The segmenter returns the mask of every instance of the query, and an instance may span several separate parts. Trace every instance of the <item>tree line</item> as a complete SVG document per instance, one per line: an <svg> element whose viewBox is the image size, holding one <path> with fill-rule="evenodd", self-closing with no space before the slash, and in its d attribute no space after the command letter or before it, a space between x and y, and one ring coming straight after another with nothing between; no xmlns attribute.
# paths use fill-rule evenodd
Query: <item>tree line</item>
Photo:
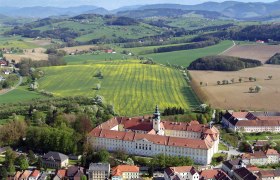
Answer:
<svg viewBox="0 0 280 180"><path fill-rule="evenodd" d="M201 58L200 58L191 63L188 68L190 70L206 70L225 71L238 71L242 69L249 68L257 67L262 65L262 63L260 61L256 60L240 58L235 57L223 56L209 56Z"/></svg>

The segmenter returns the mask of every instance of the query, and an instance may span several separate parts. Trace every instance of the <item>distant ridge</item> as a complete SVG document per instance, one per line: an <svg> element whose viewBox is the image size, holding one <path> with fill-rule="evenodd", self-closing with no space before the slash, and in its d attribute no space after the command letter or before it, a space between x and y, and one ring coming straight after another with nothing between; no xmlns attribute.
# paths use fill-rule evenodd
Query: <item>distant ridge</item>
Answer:
<svg viewBox="0 0 280 180"><path fill-rule="evenodd" d="M227 1L219 3L217 2L211 2L211 1L200 4L194 5L168 4L137 5L135 6L126 6L110 11L101 7L87 5L83 6L71 7L66 8L52 7L44 7L40 6L19 8L13 7L0 7L0 13L6 16L15 17L25 17L40 18L44 18L52 16L59 16L63 15L68 16L75 16L81 14L99 14L103 15L110 14L122 14L133 15L133 13L138 13L137 17L146 17L145 12L150 13L151 8L155 10L164 9L174 9L198 11L203 11L216 12L233 19L248 20L259 20L264 19L269 20L279 18L280 10L280 0L270 3L258 2L248 3L233 1ZM140 11L142 11L142 15L141 16Z"/></svg>

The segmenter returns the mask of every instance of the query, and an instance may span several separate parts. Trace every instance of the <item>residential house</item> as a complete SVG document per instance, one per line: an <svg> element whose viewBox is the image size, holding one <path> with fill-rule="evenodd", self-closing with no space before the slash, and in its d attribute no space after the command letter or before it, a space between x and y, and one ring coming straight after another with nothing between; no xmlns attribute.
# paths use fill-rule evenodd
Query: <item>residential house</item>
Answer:
<svg viewBox="0 0 280 180"><path fill-rule="evenodd" d="M210 169L208 170L204 170L200 172L200 180L231 180L231 179L226 173L221 170L217 169Z"/></svg>
<svg viewBox="0 0 280 180"><path fill-rule="evenodd" d="M21 174L21 177L20 175L19 180L28 180L29 176L31 175L32 171L26 170Z"/></svg>
<svg viewBox="0 0 280 180"><path fill-rule="evenodd" d="M224 161L222 164L222 170L227 174L229 175L227 176L233 177L233 173L235 169L238 169L242 167L246 167L246 165L241 161L243 160L237 159L236 160L232 160Z"/></svg>
<svg viewBox="0 0 280 180"><path fill-rule="evenodd" d="M67 167L69 163L69 159L68 156L67 156L63 154L58 152L53 152L51 151L49 152L43 156L42 161L43 166L49 168L53 168L58 169L63 167Z"/></svg>
<svg viewBox="0 0 280 180"><path fill-rule="evenodd" d="M272 132L279 133L280 131L280 112L235 112L231 113L227 112L222 118L222 123L225 128L228 128L234 131L247 132L247 133L258 132Z"/></svg>
<svg viewBox="0 0 280 180"><path fill-rule="evenodd" d="M257 173L257 175L258 175L260 179L265 180L280 180L280 171L279 169L277 170L262 170Z"/></svg>
<svg viewBox="0 0 280 180"><path fill-rule="evenodd" d="M66 175L67 179L72 180L81 180L82 176L84 176L85 175L84 170L84 168L82 167L76 166L72 166L68 168L66 172Z"/></svg>
<svg viewBox="0 0 280 180"><path fill-rule="evenodd" d="M110 175L110 164L108 163L91 163L89 167L88 174L89 180L101 180L108 179Z"/></svg>
<svg viewBox="0 0 280 180"><path fill-rule="evenodd" d="M234 169L233 178L231 179L236 180L257 180L259 179L258 176L257 176L247 169L248 168L243 167L235 170Z"/></svg>
<svg viewBox="0 0 280 180"><path fill-rule="evenodd" d="M58 169L53 179L54 180L61 180L65 179L66 175L66 170L64 169L60 169L59 171Z"/></svg>
<svg viewBox="0 0 280 180"><path fill-rule="evenodd" d="M172 180L176 179L185 180L199 180L199 174L194 167L190 166L182 166L178 167L170 167L166 169L165 168L164 175L164 179L167 180Z"/></svg>
<svg viewBox="0 0 280 180"><path fill-rule="evenodd" d="M29 177L29 179L27 180L38 180L40 176L40 171L38 170L34 170Z"/></svg>
<svg viewBox="0 0 280 180"><path fill-rule="evenodd" d="M257 151L252 153L246 153L241 156L242 157L242 161L246 164L257 165L261 165L274 164L279 163L279 155L277 151L273 149L269 149L265 152L261 151Z"/></svg>
<svg viewBox="0 0 280 180"><path fill-rule="evenodd" d="M8 64L7 61L3 60L0 60L0 67L5 66L9 65Z"/></svg>
<svg viewBox="0 0 280 180"><path fill-rule="evenodd" d="M139 178L139 167L131 165L119 165L119 166L112 168L112 180L126 180L135 179Z"/></svg>

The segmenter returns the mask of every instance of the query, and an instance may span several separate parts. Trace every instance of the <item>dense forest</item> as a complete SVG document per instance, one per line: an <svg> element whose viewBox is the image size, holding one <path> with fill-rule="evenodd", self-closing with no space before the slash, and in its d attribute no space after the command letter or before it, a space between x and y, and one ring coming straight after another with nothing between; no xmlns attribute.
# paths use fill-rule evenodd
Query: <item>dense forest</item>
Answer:
<svg viewBox="0 0 280 180"><path fill-rule="evenodd" d="M235 57L221 56L208 56L206 57L200 58L191 63L189 67L187 68L190 70L206 70L225 71L236 71L247 68L251 68L259 66L263 65L262 64L260 61L249 59L239 58Z"/></svg>
<svg viewBox="0 0 280 180"><path fill-rule="evenodd" d="M280 53L276 53L274 56L269 59L266 63L269 64L274 64L279 65L280 63Z"/></svg>
<svg viewBox="0 0 280 180"><path fill-rule="evenodd" d="M37 152L46 152L51 150L69 154L72 153L81 153L85 142L86 134L99 124L109 119L115 115L114 108L112 105L108 105L104 103L104 99L100 96L96 96L95 98L78 97L60 98L53 98L45 100L34 100L33 102L12 104L6 105L5 104L1 105L0 116L5 119L7 118L11 119L6 124L0 127L0 146L13 146L17 147L22 146L30 150ZM26 138L26 142L22 142L22 138Z"/></svg>
<svg viewBox="0 0 280 180"><path fill-rule="evenodd" d="M248 26L242 29L235 31L237 30L233 30L229 32L232 39L239 40L248 40L250 41L263 40L267 42L272 41L280 41L280 24L273 24L269 25L265 24L266 25L256 25Z"/></svg>

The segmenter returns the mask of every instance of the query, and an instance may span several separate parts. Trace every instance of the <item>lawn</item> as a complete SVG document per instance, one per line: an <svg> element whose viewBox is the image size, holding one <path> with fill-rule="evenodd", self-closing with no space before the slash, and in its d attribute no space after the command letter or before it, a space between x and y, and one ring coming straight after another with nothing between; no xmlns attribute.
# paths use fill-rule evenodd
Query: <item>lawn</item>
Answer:
<svg viewBox="0 0 280 180"><path fill-rule="evenodd" d="M202 48L190 50L177 51L173 52L161 53L157 53L145 55L146 57L150 57L154 59L153 60L159 63L166 64L168 63L173 64L181 65L186 67L190 65L189 64L198 58L211 55L215 55L219 54L229 48L233 45L232 41L224 41L216 45L207 47L206 48Z"/></svg>
<svg viewBox="0 0 280 180"><path fill-rule="evenodd" d="M136 60L120 60L116 61L101 61L93 64L77 65L71 65L60 67L53 67L41 68L45 72L45 76L39 80L39 88L54 93L55 96L74 96L79 95L93 97L98 94L104 97L107 103L110 103L114 105L116 111L121 115L127 115L131 116L136 115L140 115L152 113L156 104L160 106L161 110L167 107L181 107L185 109L192 107L196 107L199 103L196 97L184 79L182 74L180 71L170 68L158 65L147 65L141 64ZM94 77L98 71L101 71L104 77L102 80ZM95 90L96 84L101 84L101 90Z"/></svg>
<svg viewBox="0 0 280 180"><path fill-rule="evenodd" d="M268 133L265 132L261 133L243 133L243 136L245 140L253 141L258 140L279 140L280 138L280 133Z"/></svg>
<svg viewBox="0 0 280 180"><path fill-rule="evenodd" d="M27 90L23 87L19 87L19 88L12 91L6 94L2 95L0 95L0 103L12 103L26 101L32 101L30 100L40 98L45 97L35 92L32 92Z"/></svg>

